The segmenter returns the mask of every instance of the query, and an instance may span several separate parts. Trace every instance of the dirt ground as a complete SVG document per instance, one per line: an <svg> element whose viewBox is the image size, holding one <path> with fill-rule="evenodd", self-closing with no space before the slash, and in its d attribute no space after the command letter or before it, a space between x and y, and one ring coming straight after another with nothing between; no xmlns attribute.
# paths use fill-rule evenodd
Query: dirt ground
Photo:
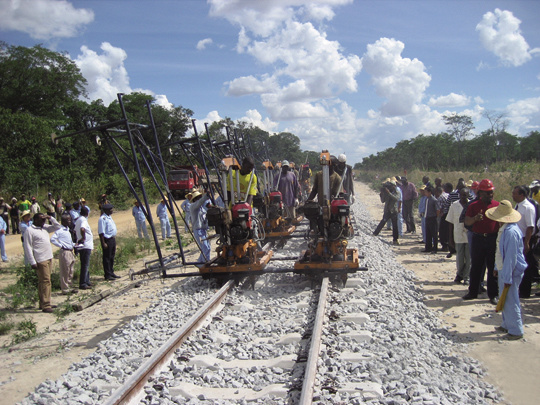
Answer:
<svg viewBox="0 0 540 405"><path fill-rule="evenodd" d="M509 404L520 405L539 403L540 387L537 381L540 370L540 296L522 301L526 337L520 341L507 342L499 340L493 328L499 325L500 317L483 294L479 300L463 301L460 297L466 293L466 287L454 284L455 260L445 258L446 253L427 255L420 253L423 247L419 242L419 236L408 234L402 238L400 246L388 246L396 252L399 261L407 268L415 272L418 278L417 283L424 291L426 305L433 309L453 334L456 341L464 343L469 347L469 354L483 363L487 371L486 379L502 391ZM107 338L117 329L144 311L150 304L160 289L170 287L181 280L177 278L161 279L156 277L132 282L127 276L128 270L116 272L123 277L115 282L105 282L102 277L93 277L92 282L96 284L94 291L81 291L70 299L75 301L82 300L98 293L114 292L103 300L79 312L73 313L60 320L53 314L45 314L35 309L18 310L12 315L14 320L30 319L37 323L38 337L17 345L10 345L11 337L0 336L0 362L5 365L0 370L0 405L17 403L45 379L56 379L66 372L70 365L94 351L99 342ZM356 183L357 195L366 206L374 219L380 220L383 207L377 194L361 183ZM22 258L22 248L19 235L7 235L6 246L10 262L1 264L0 270ZM130 211L113 213L119 232L136 234L135 227ZM0 271L0 290L14 279ZM97 216L95 210L88 219L93 230L97 234ZM62 302L67 297L53 293L53 305ZM130 267L137 272L144 267L144 261L140 260ZM379 236L391 243L391 232L384 230ZM199 254L190 244L188 258ZM192 271L196 268L178 268L178 273ZM174 253L165 251L164 255Z"/></svg>

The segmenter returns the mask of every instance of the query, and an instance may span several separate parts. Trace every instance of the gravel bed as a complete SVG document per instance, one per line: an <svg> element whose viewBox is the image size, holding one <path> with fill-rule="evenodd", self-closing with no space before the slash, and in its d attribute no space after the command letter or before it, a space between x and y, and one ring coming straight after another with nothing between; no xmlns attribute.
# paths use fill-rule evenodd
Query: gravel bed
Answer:
<svg viewBox="0 0 540 405"><path fill-rule="evenodd" d="M375 224L361 203L352 206L356 221L356 236L349 243L366 255L362 262L369 270L348 277L361 280L361 286L331 292L332 300L326 311L338 315L326 324L323 349L319 360L320 378L317 387L335 386L337 393L323 388L316 391L317 404L487 404L499 402L501 398L497 390L482 379L484 371L479 363L463 354L464 345L453 341L450 333L442 327L436 315L424 305L422 294L414 284L414 274L398 264L388 243L372 235ZM68 372L56 381L45 380L21 404L102 404L112 389L120 384L185 322L216 290L207 288L209 282L198 279L190 279L176 288L159 292L158 298L148 310L100 344L95 352L78 363L73 364ZM298 353L298 343L274 345L278 337L291 333L301 334L310 317L308 308L298 305L301 299L310 303L308 286L304 295L298 295L298 286L289 281L299 276L284 275L278 278L279 286L269 283L257 287L257 291L236 291L234 297L219 315L222 320L198 331L178 353L178 358L188 358L195 353L207 354L223 360L239 359L260 360ZM245 370L216 369L211 373L206 369L188 366L186 362L176 361L161 375L167 382L147 390L148 396L144 403L153 404L183 403L196 404L221 404L248 403L244 401L208 401L204 397L188 400L168 395L168 377L181 376L184 380L211 387L249 387L256 390L275 382L291 385L300 377L278 368L253 367L246 375ZM370 383L380 388L382 395L359 391L351 394L340 392L339 388L351 382ZM341 319L346 314L367 313L370 320L360 325ZM367 360L352 362L340 360L339 355L347 352L368 354ZM346 335L356 331L370 332L372 338L361 343ZM302 243L301 239L291 241L283 256L297 254ZM289 403L289 399L268 397L251 403L270 404ZM262 306L258 303L267 292L273 295L272 300ZM291 266L290 262L273 261L272 266Z"/></svg>

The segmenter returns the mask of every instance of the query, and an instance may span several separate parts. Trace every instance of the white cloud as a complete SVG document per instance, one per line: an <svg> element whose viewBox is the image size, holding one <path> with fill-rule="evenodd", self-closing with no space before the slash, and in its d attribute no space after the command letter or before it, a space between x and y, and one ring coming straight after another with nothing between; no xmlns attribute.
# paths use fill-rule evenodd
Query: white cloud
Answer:
<svg viewBox="0 0 540 405"><path fill-rule="evenodd" d="M506 107L507 114L511 124L511 129L519 133L527 133L534 130L540 130L540 97L530 98L517 101L510 104Z"/></svg>
<svg viewBox="0 0 540 405"><path fill-rule="evenodd" d="M463 107L469 105L471 100L468 96L461 94L457 94L453 92L445 96L441 96L436 98L431 97L428 103L429 106L442 107Z"/></svg>
<svg viewBox="0 0 540 405"><path fill-rule="evenodd" d="M82 54L78 55L75 61L88 83L87 88L88 96L91 100L102 99L106 105L117 98L117 93L130 93L129 77L124 65L124 61L127 57L127 53L123 49L113 46L107 42L101 43L102 54L99 54L85 46L80 47Z"/></svg>
<svg viewBox="0 0 540 405"><path fill-rule="evenodd" d="M81 54L74 60L83 75L87 81L86 89L90 100L103 99L104 105L108 105L113 101L117 99L117 94L120 93L128 94L135 91L145 93L154 96L156 104L168 109L173 108L173 104L169 102L166 95L157 95L151 90L139 88L135 89L131 89L128 73L124 66L124 62L127 57L127 53L122 48L114 47L108 41L101 44L102 55L84 46L81 47Z"/></svg>
<svg viewBox="0 0 540 405"><path fill-rule="evenodd" d="M250 40L246 31L241 31L239 45L244 46L242 51L252 55L260 63L273 66L275 72L262 75L260 79L251 76L238 78L226 83L229 87L227 94L234 95L261 94L261 101L274 120L286 120L310 117L320 117L328 115L322 104L323 99L334 97L342 92L357 92L356 74L361 70L361 62L359 57L355 55L343 56L338 42L328 40L325 35L314 28L312 24L289 21L265 40L256 41Z"/></svg>
<svg viewBox="0 0 540 405"><path fill-rule="evenodd" d="M197 42L196 49L198 50L202 50L206 49L207 46L212 44L213 42L214 41L210 38L206 38Z"/></svg>
<svg viewBox="0 0 540 405"><path fill-rule="evenodd" d="M403 43L394 39L382 38L367 46L367 51L362 58L362 63L365 71L371 75L371 81L374 85L378 95L388 100L380 107L383 115L391 117L414 113L416 107L421 101L431 79L430 75L426 74L424 64L416 58L412 60L401 56L404 49Z"/></svg>
<svg viewBox="0 0 540 405"><path fill-rule="evenodd" d="M354 0L274 0L270 1L252 0L239 0L235 1L225 0L207 0L210 4L210 16L224 18L233 23L245 28L258 36L266 37L279 29L282 23L292 20L295 15L304 15L308 18L320 20L328 20L334 17L332 7L349 4Z"/></svg>
<svg viewBox="0 0 540 405"><path fill-rule="evenodd" d="M275 77L268 77L268 75L264 75L260 80L251 75L245 77L241 77L225 83L228 86L227 95L234 96L239 96L251 94L258 94L263 93L270 92L278 86Z"/></svg>
<svg viewBox="0 0 540 405"><path fill-rule="evenodd" d="M493 53L506 65L519 66L527 62L532 58L531 54L538 52L538 48L529 51L529 46L522 34L519 28L521 21L514 16L512 12L506 10L502 11L498 8L493 12L489 12L485 13L481 21L476 27L480 37L480 41L487 50Z"/></svg>
<svg viewBox="0 0 540 405"><path fill-rule="evenodd" d="M0 3L0 30L5 31L11 30L25 32L33 38L40 40L49 40L55 38L65 38L77 36L79 31L94 20L94 14L92 10L88 9L76 9L70 2L63 0L2 0Z"/></svg>
<svg viewBox="0 0 540 405"><path fill-rule="evenodd" d="M271 133L275 132L279 124L279 123L275 122L271 120L267 117L263 119L262 115L256 109L252 109L247 111L245 116L240 118L239 120L260 128L265 131Z"/></svg>

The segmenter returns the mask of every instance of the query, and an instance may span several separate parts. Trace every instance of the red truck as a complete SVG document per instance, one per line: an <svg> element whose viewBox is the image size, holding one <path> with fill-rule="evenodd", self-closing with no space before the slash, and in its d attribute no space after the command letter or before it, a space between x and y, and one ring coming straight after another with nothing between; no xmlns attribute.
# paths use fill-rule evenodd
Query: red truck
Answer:
<svg viewBox="0 0 540 405"><path fill-rule="evenodd" d="M188 165L183 165L181 166L176 166L169 172L168 181L168 187L175 198L184 198L186 194L201 185L205 175L205 171L194 166Z"/></svg>

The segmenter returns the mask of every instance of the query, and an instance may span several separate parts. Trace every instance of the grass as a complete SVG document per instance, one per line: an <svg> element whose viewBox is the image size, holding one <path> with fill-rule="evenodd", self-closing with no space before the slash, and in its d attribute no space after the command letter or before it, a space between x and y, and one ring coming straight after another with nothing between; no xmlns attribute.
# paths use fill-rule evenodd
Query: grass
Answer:
<svg viewBox="0 0 540 405"><path fill-rule="evenodd" d="M5 335L9 333L13 328L15 326L14 323L8 320L7 313L4 311L0 311L0 335Z"/></svg>
<svg viewBox="0 0 540 405"><path fill-rule="evenodd" d="M31 339L37 335L37 325L35 321L29 320L22 320L17 326L18 332L15 333L12 338L12 343L17 344Z"/></svg>

